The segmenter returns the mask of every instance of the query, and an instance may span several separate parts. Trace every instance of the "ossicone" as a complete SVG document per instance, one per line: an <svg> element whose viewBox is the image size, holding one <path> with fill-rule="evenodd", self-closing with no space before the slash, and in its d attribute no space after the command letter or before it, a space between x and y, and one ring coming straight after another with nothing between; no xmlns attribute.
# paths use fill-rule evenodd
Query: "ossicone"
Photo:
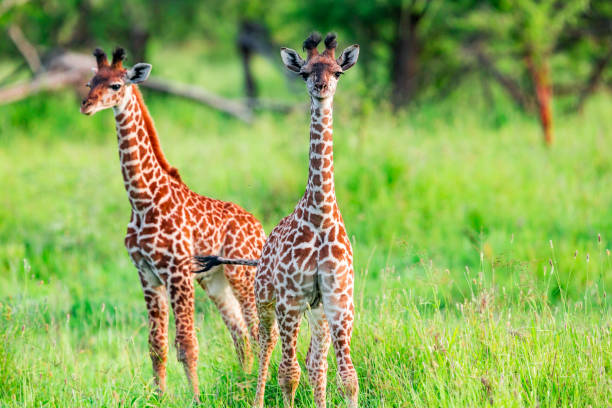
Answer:
<svg viewBox="0 0 612 408"><path fill-rule="evenodd" d="M335 33L331 32L329 33L328 33L324 41L324 42L326 49L324 53L332 58L334 58L334 53L337 46L337 36Z"/></svg>
<svg viewBox="0 0 612 408"><path fill-rule="evenodd" d="M319 43L320 43L322 39L321 35L318 32L314 32L310 34L310 35L303 43L303 50L307 51L307 57L310 58L314 56L318 55L317 47Z"/></svg>
<svg viewBox="0 0 612 408"><path fill-rule="evenodd" d="M93 53L93 55L96 59L97 64L99 68L108 67L109 65L106 53L100 48L96 48Z"/></svg>
<svg viewBox="0 0 612 408"><path fill-rule="evenodd" d="M112 57L112 68L119 68L119 69L123 68L122 63L126 56L126 53L124 48L120 47L116 47L113 52Z"/></svg>

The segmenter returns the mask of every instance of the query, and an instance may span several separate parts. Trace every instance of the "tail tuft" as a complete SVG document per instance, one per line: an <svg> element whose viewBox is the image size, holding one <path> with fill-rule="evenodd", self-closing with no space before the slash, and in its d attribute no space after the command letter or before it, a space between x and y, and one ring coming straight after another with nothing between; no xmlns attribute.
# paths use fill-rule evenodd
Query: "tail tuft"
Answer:
<svg viewBox="0 0 612 408"><path fill-rule="evenodd" d="M218 256L210 255L212 256L194 256L196 263L201 269L196 270L195 273L201 273L206 272L216 266L223 264L222 259Z"/></svg>

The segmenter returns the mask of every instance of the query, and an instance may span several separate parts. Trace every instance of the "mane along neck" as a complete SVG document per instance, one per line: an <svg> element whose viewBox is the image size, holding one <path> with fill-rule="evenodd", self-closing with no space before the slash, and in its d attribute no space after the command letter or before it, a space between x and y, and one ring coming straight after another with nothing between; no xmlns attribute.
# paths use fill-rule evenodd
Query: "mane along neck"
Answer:
<svg viewBox="0 0 612 408"><path fill-rule="evenodd" d="M178 170L170 165L165 156L162 150L159 140L153 121L145 104L141 93L137 85L132 85L132 92L136 99L144 121L146 131L149 138L152 149L157 160L162 169L168 173L172 177L179 181L182 181Z"/></svg>

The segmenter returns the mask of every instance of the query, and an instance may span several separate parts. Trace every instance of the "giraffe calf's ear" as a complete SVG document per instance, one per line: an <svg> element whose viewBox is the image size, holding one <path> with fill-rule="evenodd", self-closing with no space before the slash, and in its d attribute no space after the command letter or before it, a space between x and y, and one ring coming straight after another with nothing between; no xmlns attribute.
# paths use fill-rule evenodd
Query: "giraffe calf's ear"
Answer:
<svg viewBox="0 0 612 408"><path fill-rule="evenodd" d="M305 62L301 57L295 50L288 48L281 48L281 57L283 62L288 69L295 72L300 72L301 68Z"/></svg>
<svg viewBox="0 0 612 408"><path fill-rule="evenodd" d="M345 49L337 60L338 65L345 71L352 67L357 61L359 53L359 45L351 45Z"/></svg>
<svg viewBox="0 0 612 408"><path fill-rule="evenodd" d="M151 64L143 63L138 63L133 66L127 71L126 76L127 80L131 83L140 83L146 80L151 72L152 66Z"/></svg>

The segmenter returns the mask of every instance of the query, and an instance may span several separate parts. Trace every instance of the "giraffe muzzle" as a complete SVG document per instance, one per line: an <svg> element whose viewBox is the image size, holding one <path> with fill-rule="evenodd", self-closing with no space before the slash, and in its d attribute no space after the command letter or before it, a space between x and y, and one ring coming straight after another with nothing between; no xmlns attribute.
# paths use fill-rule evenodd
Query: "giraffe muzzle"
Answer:
<svg viewBox="0 0 612 408"><path fill-rule="evenodd" d="M323 92L327 90L328 88L328 87L327 83L318 83L314 85L314 87L315 91L319 92Z"/></svg>
<svg viewBox="0 0 612 408"><path fill-rule="evenodd" d="M93 109L92 111L93 103L87 99L84 99L81 104L80 111L81 113L89 116L93 114Z"/></svg>
<svg viewBox="0 0 612 408"><path fill-rule="evenodd" d="M326 83L315 83L313 86L312 91L312 95L317 98L320 99L329 97L331 93L329 85Z"/></svg>

